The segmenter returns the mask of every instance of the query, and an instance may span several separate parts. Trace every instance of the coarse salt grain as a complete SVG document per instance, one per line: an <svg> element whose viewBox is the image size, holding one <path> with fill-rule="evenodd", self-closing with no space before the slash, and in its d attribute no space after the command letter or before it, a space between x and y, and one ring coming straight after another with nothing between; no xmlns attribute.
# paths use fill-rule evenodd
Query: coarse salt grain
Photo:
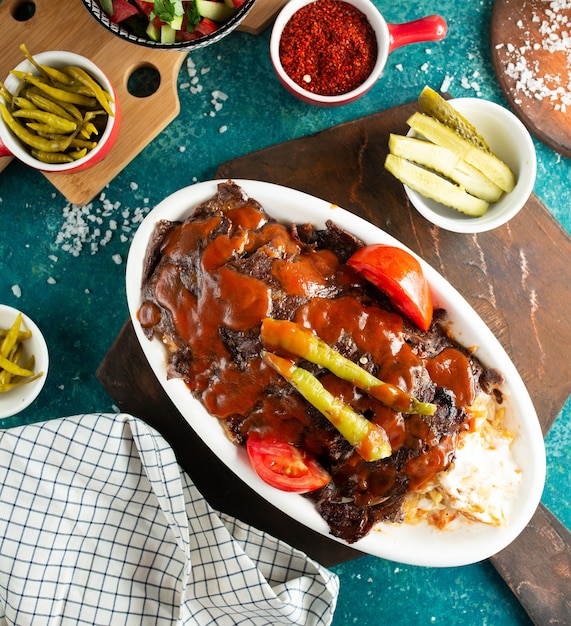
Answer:
<svg viewBox="0 0 571 626"><path fill-rule="evenodd" d="M566 107L571 104L571 37L568 30L563 27L569 23L569 15L561 12L571 9L571 0L554 0L549 3L549 7L545 11L545 19L536 13L532 13L531 20L532 24L538 25L537 32L526 31L526 44L517 48L509 42L505 45L509 56L505 71L506 75L515 80L515 90L522 95L541 101L545 100L551 102L555 111L566 112ZM566 57L566 76L543 73L539 61L529 62L525 55L531 50L536 51L542 50L550 54L561 53ZM519 19L516 25L522 31L528 27ZM528 39L532 34L541 38L540 42ZM521 98L515 102L521 103Z"/></svg>
<svg viewBox="0 0 571 626"><path fill-rule="evenodd" d="M203 89L198 72L195 64L191 58L187 56L186 68L187 74L189 81L181 84L181 88L187 88L192 95L201 93ZM201 68L200 75L204 75L210 71L210 68Z"/></svg>
<svg viewBox="0 0 571 626"><path fill-rule="evenodd" d="M22 294L22 293L21 289L19 285L12 285L11 290L13 294L16 298L20 298Z"/></svg>
<svg viewBox="0 0 571 626"><path fill-rule="evenodd" d="M447 75L444 79L441 85L440 91L443 92L447 92L450 87L453 80L453 77Z"/></svg>
<svg viewBox="0 0 571 626"><path fill-rule="evenodd" d="M219 90L215 90L211 92L211 103L214 109L210 111L209 116L214 117L223 107L223 103L228 99L228 95L226 93Z"/></svg>
<svg viewBox="0 0 571 626"><path fill-rule="evenodd" d="M97 201L83 206L67 203L62 212L63 222L55 239L55 244L63 251L77 257L87 248L93 256L101 248L110 243L117 232L126 233L131 233L134 225L138 225L148 212L148 208L137 207L133 209L122 207L120 202L112 202L106 197L105 193L101 193ZM123 244L130 239L127 235L121 235L120 240ZM134 189L138 188L137 183L132 183L130 188Z"/></svg>

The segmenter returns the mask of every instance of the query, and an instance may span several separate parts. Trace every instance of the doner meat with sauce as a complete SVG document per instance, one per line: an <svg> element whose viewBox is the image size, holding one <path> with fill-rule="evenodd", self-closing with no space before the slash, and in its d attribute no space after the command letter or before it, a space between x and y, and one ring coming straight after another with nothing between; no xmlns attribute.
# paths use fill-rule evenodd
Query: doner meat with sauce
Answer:
<svg viewBox="0 0 571 626"><path fill-rule="evenodd" d="M319 462L332 478L325 486L307 494L334 535L352 543L365 536L378 521L401 523L404 517L403 504L407 495L423 488L454 461L458 439L473 427L472 406L476 398L486 393L501 404L500 373L486 369L470 351L459 345L447 331L445 311L436 311L431 328L425 333L393 309L388 298L347 265L346 260L364 244L329 221L322 229L310 224L281 224L271 217L271 206L263 207L232 181L220 183L215 195L195 208L183 222L158 221L148 247L143 275L142 300L137 317L148 339L158 338L165 344L168 376L182 379L190 391L221 424L231 441L243 447L252 433L291 443ZM299 364L315 376L328 392L386 431L393 453L377 461L365 461L335 427L262 358L261 323L266 318L295 322L384 382L397 386L420 401L436 404L434 415L405 414L389 408L375 398L324 368L302 360Z"/></svg>

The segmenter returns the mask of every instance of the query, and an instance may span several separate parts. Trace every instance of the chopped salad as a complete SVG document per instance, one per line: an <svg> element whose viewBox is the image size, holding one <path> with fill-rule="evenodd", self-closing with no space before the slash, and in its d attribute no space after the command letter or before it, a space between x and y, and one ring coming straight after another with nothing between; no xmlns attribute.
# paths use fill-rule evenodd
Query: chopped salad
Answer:
<svg viewBox="0 0 571 626"><path fill-rule="evenodd" d="M102 10L108 15L113 23L120 24L137 36L165 44L191 41L215 32L221 25L234 16L245 0L98 0Z"/></svg>

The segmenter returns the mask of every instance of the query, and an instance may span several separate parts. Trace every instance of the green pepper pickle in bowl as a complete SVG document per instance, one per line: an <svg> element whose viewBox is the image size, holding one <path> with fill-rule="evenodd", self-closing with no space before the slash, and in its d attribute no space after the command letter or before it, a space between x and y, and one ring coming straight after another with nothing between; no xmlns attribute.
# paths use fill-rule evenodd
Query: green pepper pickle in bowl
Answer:
<svg viewBox="0 0 571 626"><path fill-rule="evenodd" d="M26 59L14 69L0 86L0 156L14 156L30 166L44 171L69 173L86 169L96 164L107 155L118 135L121 115L116 93L108 79L98 67L85 57L66 51L44 52L32 57L25 45L20 45Z"/></svg>

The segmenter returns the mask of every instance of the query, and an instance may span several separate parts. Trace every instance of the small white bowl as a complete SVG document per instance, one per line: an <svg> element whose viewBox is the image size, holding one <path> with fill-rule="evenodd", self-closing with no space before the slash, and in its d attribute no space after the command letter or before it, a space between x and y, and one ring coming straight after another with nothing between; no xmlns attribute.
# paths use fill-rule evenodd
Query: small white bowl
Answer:
<svg viewBox="0 0 571 626"><path fill-rule="evenodd" d="M325 107L344 105L354 101L369 91L381 76L389 55L395 48L415 43L442 40L447 34L447 25L444 19L436 14L401 24L388 24L379 11L370 0L343 0L354 6L364 14L375 32L377 39L377 57L376 62L368 78L356 88L346 93L338 95L322 95L314 93L300 86L285 72L280 59L280 40L284 28L291 18L299 9L317 0L289 0L277 16L273 26L270 41L270 56L275 73L286 90L305 103Z"/></svg>
<svg viewBox="0 0 571 626"><path fill-rule="evenodd" d="M37 325L26 315L22 313L22 322L21 329L26 330L31 330L31 337L23 341L24 357L23 362L33 354L35 359L34 372L43 372L42 376L31 382L17 387L9 391L0 393L0 418L10 417L20 412L29 406L37 397L43 388L48 374L49 360L48 348L43 335ZM0 328L9 329L15 321L19 312L18 310L9 306L0 304Z"/></svg>
<svg viewBox="0 0 571 626"><path fill-rule="evenodd" d="M405 191L410 201L419 213L432 223L446 230L458 233L478 233L488 231L503 225L515 216L523 207L532 193L536 177L536 154L533 140L522 122L510 111L497 103L477 98L457 98L449 101L478 131L484 138L494 153L511 168L516 177L517 185L510 193L504 193L498 202L491 204L485 214L480 217L472 217L423 196L405 185ZM407 134L414 135L412 130Z"/></svg>

